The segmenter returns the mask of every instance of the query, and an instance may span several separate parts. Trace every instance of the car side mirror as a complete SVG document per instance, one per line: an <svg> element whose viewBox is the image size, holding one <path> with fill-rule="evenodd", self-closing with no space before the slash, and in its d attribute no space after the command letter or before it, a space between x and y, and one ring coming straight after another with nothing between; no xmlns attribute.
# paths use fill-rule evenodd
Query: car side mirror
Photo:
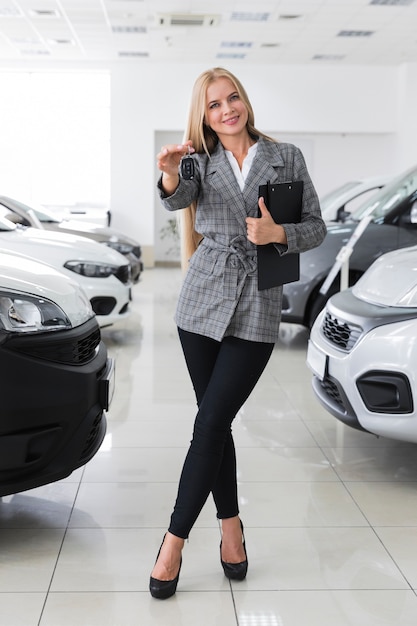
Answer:
<svg viewBox="0 0 417 626"><path fill-rule="evenodd" d="M350 216L350 212L346 211L345 211L344 207L340 207L337 211L336 216L336 222L340 222L344 223L348 218Z"/></svg>

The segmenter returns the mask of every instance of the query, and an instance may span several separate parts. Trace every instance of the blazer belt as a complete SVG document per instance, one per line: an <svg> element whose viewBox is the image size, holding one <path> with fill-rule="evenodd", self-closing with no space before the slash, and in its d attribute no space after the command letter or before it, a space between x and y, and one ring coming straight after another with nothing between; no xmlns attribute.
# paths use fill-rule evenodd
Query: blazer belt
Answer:
<svg viewBox="0 0 417 626"><path fill-rule="evenodd" d="M223 267L226 271L223 272L223 289L224 297L233 300L239 296L247 275L256 271L257 267L257 255L256 250L249 250L243 246L247 243L247 238L243 235L239 235L232 240L229 245L222 244L213 240L205 238L202 243L206 246L217 249L224 253L223 258ZM239 278L239 268L244 269L244 274Z"/></svg>

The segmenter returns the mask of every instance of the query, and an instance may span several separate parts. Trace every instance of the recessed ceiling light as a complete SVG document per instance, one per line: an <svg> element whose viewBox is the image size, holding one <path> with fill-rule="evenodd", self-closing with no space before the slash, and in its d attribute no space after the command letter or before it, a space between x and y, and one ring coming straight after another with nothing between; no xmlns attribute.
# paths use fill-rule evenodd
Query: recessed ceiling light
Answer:
<svg viewBox="0 0 417 626"><path fill-rule="evenodd" d="M23 15L21 11L16 7L12 6L2 6L4 7L0 7L0 17L12 17L21 16Z"/></svg>
<svg viewBox="0 0 417 626"><path fill-rule="evenodd" d="M253 46L252 42L235 42L232 41L228 42L221 42L221 47L241 48L249 48Z"/></svg>
<svg viewBox="0 0 417 626"><path fill-rule="evenodd" d="M73 45L75 44L74 40L68 39L67 39L52 38L47 40L48 43L54 45Z"/></svg>
<svg viewBox="0 0 417 626"><path fill-rule="evenodd" d="M134 34L142 34L147 32L147 28L144 26L112 26L112 29L113 33Z"/></svg>
<svg viewBox="0 0 417 626"><path fill-rule="evenodd" d="M343 30L339 32L337 36L344 37L366 37L370 36L375 33L373 32L375 31L357 30Z"/></svg>
<svg viewBox="0 0 417 626"><path fill-rule="evenodd" d="M406 6L411 4L416 0L371 0L370 4L373 5L387 5L402 6Z"/></svg>
<svg viewBox="0 0 417 626"><path fill-rule="evenodd" d="M314 59L313 60L334 61L339 61L344 59L345 57L344 55L330 54L317 54L312 57Z"/></svg>
<svg viewBox="0 0 417 626"><path fill-rule="evenodd" d="M39 38L29 37L14 37L9 39L10 42L17 45L34 45L41 44L41 40Z"/></svg>
<svg viewBox="0 0 417 626"><path fill-rule="evenodd" d="M246 56L246 54L240 53L219 53L215 56L217 56L217 58L226 59L244 59Z"/></svg>
<svg viewBox="0 0 417 626"><path fill-rule="evenodd" d="M150 57L148 52L133 51L119 51L118 54L119 57L144 58Z"/></svg>
<svg viewBox="0 0 417 626"><path fill-rule="evenodd" d="M23 55L36 56L46 56L50 55L50 51L43 49L28 49L26 50L22 50L19 52Z"/></svg>
<svg viewBox="0 0 417 626"><path fill-rule="evenodd" d="M267 21L270 17L272 13L264 12L232 12L231 17L231 21Z"/></svg>

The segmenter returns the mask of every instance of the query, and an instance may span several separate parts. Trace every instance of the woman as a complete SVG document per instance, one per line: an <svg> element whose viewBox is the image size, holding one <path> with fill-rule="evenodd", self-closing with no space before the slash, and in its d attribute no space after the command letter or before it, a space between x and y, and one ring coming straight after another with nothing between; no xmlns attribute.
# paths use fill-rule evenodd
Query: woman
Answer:
<svg viewBox="0 0 417 626"><path fill-rule="evenodd" d="M182 240L188 267L180 294L175 318L187 366L196 396L198 408L192 439L184 464L169 528L163 539L150 580L150 591L153 597L164 599L175 594L182 562L182 548L208 496L212 492L221 526L220 558L224 573L230 579L242 580L246 576L248 563L242 523L239 517L235 451L231 429L233 419L252 391L267 364L277 340L281 313L282 286L260 291L257 284L256 245L274 243L278 254L304 251L319 245L326 234L317 196L300 150L291 144L278 143L255 128L253 111L247 95L239 80L225 69L216 68L200 74L194 86L185 144L164 146L156 158L162 174L158 184L162 203L170 211L184 208ZM302 222L295 224L276 224L258 194L259 184L303 180ZM180 175L180 158L191 153L195 170L185 178Z"/></svg>

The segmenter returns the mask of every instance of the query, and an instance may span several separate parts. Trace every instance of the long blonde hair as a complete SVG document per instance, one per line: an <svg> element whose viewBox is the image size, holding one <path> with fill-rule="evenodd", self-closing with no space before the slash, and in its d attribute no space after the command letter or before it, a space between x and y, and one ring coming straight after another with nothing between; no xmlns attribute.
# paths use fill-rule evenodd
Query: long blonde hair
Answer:
<svg viewBox="0 0 417 626"><path fill-rule="evenodd" d="M218 135L205 123L206 111L206 96L208 87L219 78L225 78L230 80L248 112L247 131L254 140L261 136L270 141L276 141L257 130L254 124L254 112L245 89L239 80L229 71L219 66L205 71L195 81L192 93L187 125L183 141L191 140L196 153L205 153L210 157L218 143ZM196 201L180 212L181 260L182 268L186 269L189 260L203 237L195 231Z"/></svg>

